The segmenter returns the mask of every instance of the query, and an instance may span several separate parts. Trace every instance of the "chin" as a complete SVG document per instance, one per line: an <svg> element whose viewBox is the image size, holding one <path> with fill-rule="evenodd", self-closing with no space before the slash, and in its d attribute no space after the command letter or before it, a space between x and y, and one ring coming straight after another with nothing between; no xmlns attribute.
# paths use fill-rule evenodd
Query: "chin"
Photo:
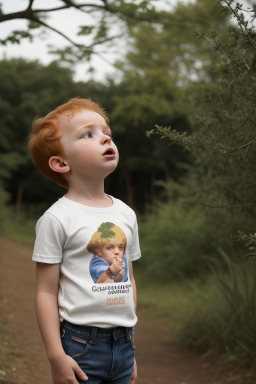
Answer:
<svg viewBox="0 0 256 384"><path fill-rule="evenodd" d="M117 164L113 165L110 167L109 168L106 173L106 177L107 176L112 173L114 172L117 167L118 164L116 163Z"/></svg>

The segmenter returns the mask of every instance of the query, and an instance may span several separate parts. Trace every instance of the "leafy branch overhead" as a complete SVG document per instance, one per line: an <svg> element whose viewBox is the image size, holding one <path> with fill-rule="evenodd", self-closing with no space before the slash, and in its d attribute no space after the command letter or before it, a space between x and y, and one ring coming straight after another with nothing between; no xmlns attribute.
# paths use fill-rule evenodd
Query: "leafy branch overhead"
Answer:
<svg viewBox="0 0 256 384"><path fill-rule="evenodd" d="M147 135L158 134L162 139L167 138L171 144L177 144L194 153L201 150L217 154L221 156L232 155L240 156L254 153L256 144L255 133L256 112L254 95L255 91L256 63L256 48L255 13L254 9L231 0L219 1L223 13L227 14L232 20L226 29L201 33L195 32L195 37L199 38L203 43L216 51L218 55L218 61L210 69L212 78L207 79L204 86L200 85L200 77L191 82L190 92L192 96L196 86L198 95L192 100L195 107L194 113L189 117L193 128L191 133L184 132L180 133L173 128L156 125L154 129L148 132Z"/></svg>
<svg viewBox="0 0 256 384"><path fill-rule="evenodd" d="M28 21L27 28L20 30L14 30L6 37L0 40L0 44L5 45L10 43L15 44L19 44L22 39L26 38L32 41L34 37L33 30L42 28L45 30L49 30L61 36L68 44L64 49L52 51L61 55L63 60L74 61L75 59L89 58L92 53L95 53L97 46L111 42L116 39L122 37L122 28L114 28L112 26L126 25L136 22L158 22L164 12L157 12L153 6L151 1L141 1L131 2L127 0L101 0L95 1L63 0L59 0L60 5L46 8L36 8L34 0L27 0L27 7L23 10L11 13L4 13L0 7L0 23L21 19ZM49 16L57 12L67 11L68 10L75 10L88 16L94 21L91 23L87 20L85 25L78 26L77 36L84 36L85 38L82 43L74 38L67 32L63 32L49 22ZM89 37L90 44L86 44L87 37ZM118 33L114 32L114 29L118 29Z"/></svg>
<svg viewBox="0 0 256 384"><path fill-rule="evenodd" d="M173 28L181 31L189 25L194 25L195 21L201 25L208 25L199 15L196 20L194 16L190 16L186 14L175 15L172 11L172 8L164 10L160 9L161 3L156 7L156 0L138 0L134 1L126 0L58 0L58 6L54 5L43 8L38 8L35 4L35 0L23 0L26 4L25 9L10 13L5 13L0 2L0 23L7 22L13 20L27 20L27 26L22 29L12 31L4 38L0 39L0 45L15 44L19 44L23 38L32 41L35 36L35 30L42 31L50 31L62 37L67 44L65 47L58 48L54 47L50 47L52 53L57 54L61 59L72 63L78 60L89 59L93 53L99 55L98 46L105 45L107 49L115 47L115 43L125 36L128 37L131 28L136 28L139 24L153 26L161 26L168 29ZM66 12L71 10L76 11L84 16L85 22L81 25L77 25L76 37L70 34L68 30L63 31L51 22L50 16L57 13ZM127 45L127 37L125 41Z"/></svg>

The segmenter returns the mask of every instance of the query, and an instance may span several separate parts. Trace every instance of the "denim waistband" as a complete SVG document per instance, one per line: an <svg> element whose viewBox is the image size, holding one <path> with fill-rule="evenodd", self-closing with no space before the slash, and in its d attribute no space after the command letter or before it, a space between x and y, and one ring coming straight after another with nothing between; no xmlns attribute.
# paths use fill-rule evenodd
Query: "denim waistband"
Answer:
<svg viewBox="0 0 256 384"><path fill-rule="evenodd" d="M61 329L67 331L69 331L78 335L86 337L90 337L91 343L95 343L97 339L102 338L112 338L116 339L125 336L127 342L129 341L132 335L133 331L133 327L130 328L126 327L103 328L96 327L84 326L73 324L65 320L61 323Z"/></svg>

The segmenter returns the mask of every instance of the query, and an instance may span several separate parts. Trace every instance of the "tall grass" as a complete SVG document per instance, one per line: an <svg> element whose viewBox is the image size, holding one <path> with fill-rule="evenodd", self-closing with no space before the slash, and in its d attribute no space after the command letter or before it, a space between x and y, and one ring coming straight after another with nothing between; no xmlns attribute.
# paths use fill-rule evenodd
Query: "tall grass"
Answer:
<svg viewBox="0 0 256 384"><path fill-rule="evenodd" d="M226 271L223 270L223 264L215 263L210 276L205 281L195 285L191 308L187 315L183 320L179 335L180 340L187 345L197 348L204 352L220 353L228 355L232 359L256 369L256 266L253 260L239 264L222 252L222 256L226 264Z"/></svg>

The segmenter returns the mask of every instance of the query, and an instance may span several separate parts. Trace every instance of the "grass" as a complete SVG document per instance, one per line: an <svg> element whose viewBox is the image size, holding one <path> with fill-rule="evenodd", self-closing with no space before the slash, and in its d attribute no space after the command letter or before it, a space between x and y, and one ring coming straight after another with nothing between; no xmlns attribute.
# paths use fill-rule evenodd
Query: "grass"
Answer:
<svg viewBox="0 0 256 384"><path fill-rule="evenodd" d="M174 284L164 285L150 284L142 279L137 278L139 307L148 312L150 311L163 318L170 324L170 328L175 328L178 341L205 354L221 355L232 361L248 367L255 373L256 369L256 264L254 260L247 262L238 263L231 260L227 255L223 254L227 266L223 269L223 262L214 266L211 273L203 277Z"/></svg>
<svg viewBox="0 0 256 384"><path fill-rule="evenodd" d="M215 268L209 278L195 290L194 303L188 318L184 320L183 324L180 330L180 340L186 344L204 351L225 354L231 360L239 362L240 364L249 366L254 372L256 369L256 274L256 266L254 261L246 263L238 264L231 261L228 257L224 255L226 259L227 267L226 271Z"/></svg>
<svg viewBox="0 0 256 384"><path fill-rule="evenodd" d="M167 321L171 327L178 330L183 322L183 319L186 318L190 309L191 305L190 301L193 294L191 283L184 281L179 284L173 284L157 285L156 283L150 284L141 279L135 274L138 291L138 305L141 311L151 312Z"/></svg>

